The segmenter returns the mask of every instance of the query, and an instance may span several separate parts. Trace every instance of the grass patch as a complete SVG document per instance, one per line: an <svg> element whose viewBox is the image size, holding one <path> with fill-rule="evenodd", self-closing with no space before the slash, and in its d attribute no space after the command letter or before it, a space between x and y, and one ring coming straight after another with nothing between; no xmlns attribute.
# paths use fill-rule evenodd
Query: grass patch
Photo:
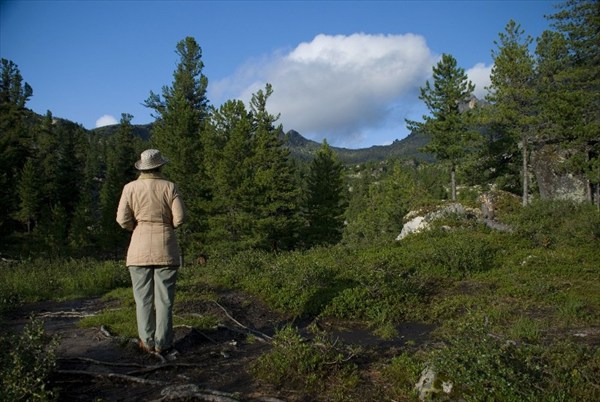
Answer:
<svg viewBox="0 0 600 402"><path fill-rule="evenodd" d="M100 261L88 259L77 260L73 259L56 260L38 259L2 264L0 272L0 314L7 312L21 304L45 300L64 300L99 296L119 286L126 286L129 282L129 272L120 261Z"/></svg>

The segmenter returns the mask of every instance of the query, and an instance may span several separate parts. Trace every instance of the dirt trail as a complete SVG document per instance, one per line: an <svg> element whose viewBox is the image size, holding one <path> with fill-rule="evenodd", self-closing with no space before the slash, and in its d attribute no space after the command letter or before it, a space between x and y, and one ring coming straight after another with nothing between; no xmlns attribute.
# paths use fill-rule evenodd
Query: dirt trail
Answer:
<svg viewBox="0 0 600 402"><path fill-rule="evenodd" d="M31 315L42 318L48 335L59 335L60 343L57 350L58 368L51 385L60 387L60 401L154 401L181 400L242 401L306 401L315 399L290 390L275 389L255 381L249 372L250 365L256 358L270 349L272 345L247 336L247 332L240 324L270 336L287 322L286 318L274 313L255 300L249 301L248 296L232 292L220 292L219 305L209 302L192 305L182 304L176 307L179 313L191 312L204 315L210 314L221 318L224 325L209 331L200 331L187 327L176 327L174 347L179 351L171 361L140 352L133 343L108 334L101 328L79 328L78 321L85 315L94 314L111 307L111 303L98 299L91 299L62 302L46 302L29 305L17 312L9 323L10 328L18 332L28 322ZM377 359L384 358L407 341L423 339L432 328L421 325L407 325L401 329L400 337L393 341L384 341L363 330L336 330L335 336L346 343L356 344L371 349L370 357Z"/></svg>

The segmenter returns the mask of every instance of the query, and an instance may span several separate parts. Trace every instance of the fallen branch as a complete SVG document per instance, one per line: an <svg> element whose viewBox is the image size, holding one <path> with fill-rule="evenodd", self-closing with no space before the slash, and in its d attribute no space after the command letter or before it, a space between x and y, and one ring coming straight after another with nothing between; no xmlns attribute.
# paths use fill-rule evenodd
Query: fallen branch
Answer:
<svg viewBox="0 0 600 402"><path fill-rule="evenodd" d="M147 367L143 367L142 369L138 370L131 371L126 373L128 375L132 375L145 374L165 369L176 368L201 368L205 366L189 363L168 363L166 364L157 366Z"/></svg>
<svg viewBox="0 0 600 402"><path fill-rule="evenodd" d="M93 372L82 370L56 370L56 373L64 375L74 375L78 376L82 375L100 379L114 379L137 383L147 385L155 385L162 386L170 384L164 381L152 380L145 379L123 374L113 373L101 373Z"/></svg>
<svg viewBox="0 0 600 402"><path fill-rule="evenodd" d="M72 311L57 311L55 312L50 312L40 313L36 315L36 317L43 318L83 318L93 316L96 314L91 313Z"/></svg>
<svg viewBox="0 0 600 402"><path fill-rule="evenodd" d="M174 326L174 328L185 328L189 329L198 333L214 344L218 344L218 342L201 331L199 330L195 327L183 324L179 325Z"/></svg>
<svg viewBox="0 0 600 402"><path fill-rule="evenodd" d="M272 341L273 338L259 331L249 328L242 324L230 315L224 307L217 302L218 301L213 300L213 301L216 305L222 309L226 316L236 324L241 327L250 332L254 335L256 336L257 335L265 341Z"/></svg>
<svg viewBox="0 0 600 402"><path fill-rule="evenodd" d="M194 384L185 384L181 385L174 385L164 388L161 392L162 398L152 402L156 402L170 400L196 400L197 398L203 401L218 402L239 402L239 399L234 399L233 395L218 391L207 389L203 389Z"/></svg>
<svg viewBox="0 0 600 402"><path fill-rule="evenodd" d="M135 363L125 363L111 362L101 361L89 358L81 357L71 357L69 358L58 358L59 361L79 361L93 364L97 365L117 367L136 367L143 368L147 366L141 364Z"/></svg>
<svg viewBox="0 0 600 402"><path fill-rule="evenodd" d="M165 386L161 392L162 398L156 401L170 400L174 397L178 399L182 399L200 398L204 401L219 402L239 402L239 400L232 398L230 394L225 393L208 389L201 389L197 386L193 384L188 384L172 386L168 381L151 380L140 378L129 375L114 373L98 373L81 370L57 370L56 373L66 375L87 376L103 380L119 380L154 386Z"/></svg>

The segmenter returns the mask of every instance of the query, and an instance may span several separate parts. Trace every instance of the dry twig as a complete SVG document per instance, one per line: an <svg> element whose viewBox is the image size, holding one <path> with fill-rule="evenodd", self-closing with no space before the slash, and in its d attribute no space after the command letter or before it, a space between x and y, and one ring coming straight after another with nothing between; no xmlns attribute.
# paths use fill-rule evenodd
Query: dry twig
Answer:
<svg viewBox="0 0 600 402"><path fill-rule="evenodd" d="M249 328L246 326L242 324L230 315L224 307L217 302L218 301L213 300L213 301L217 306L221 308L227 317L231 320L237 325L252 333L253 335L257 336L263 340L269 342L267 341L272 341L273 338L259 331Z"/></svg>

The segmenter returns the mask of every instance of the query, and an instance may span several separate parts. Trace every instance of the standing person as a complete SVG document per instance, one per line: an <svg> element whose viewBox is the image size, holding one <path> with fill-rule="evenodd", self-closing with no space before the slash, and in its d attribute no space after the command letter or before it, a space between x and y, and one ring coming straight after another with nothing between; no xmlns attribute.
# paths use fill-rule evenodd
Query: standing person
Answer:
<svg viewBox="0 0 600 402"><path fill-rule="evenodd" d="M127 254L126 264L129 269L132 282L133 293L136 304L136 314L140 348L147 352L167 353L172 347L173 339L173 308L177 270L180 265L180 251L174 229L181 225L185 219L185 207L176 185L162 177L161 167L168 162L157 149L148 149L141 153L141 159L134 164L140 172L139 178L125 185L119 203L116 220L123 228L133 232Z"/></svg>

